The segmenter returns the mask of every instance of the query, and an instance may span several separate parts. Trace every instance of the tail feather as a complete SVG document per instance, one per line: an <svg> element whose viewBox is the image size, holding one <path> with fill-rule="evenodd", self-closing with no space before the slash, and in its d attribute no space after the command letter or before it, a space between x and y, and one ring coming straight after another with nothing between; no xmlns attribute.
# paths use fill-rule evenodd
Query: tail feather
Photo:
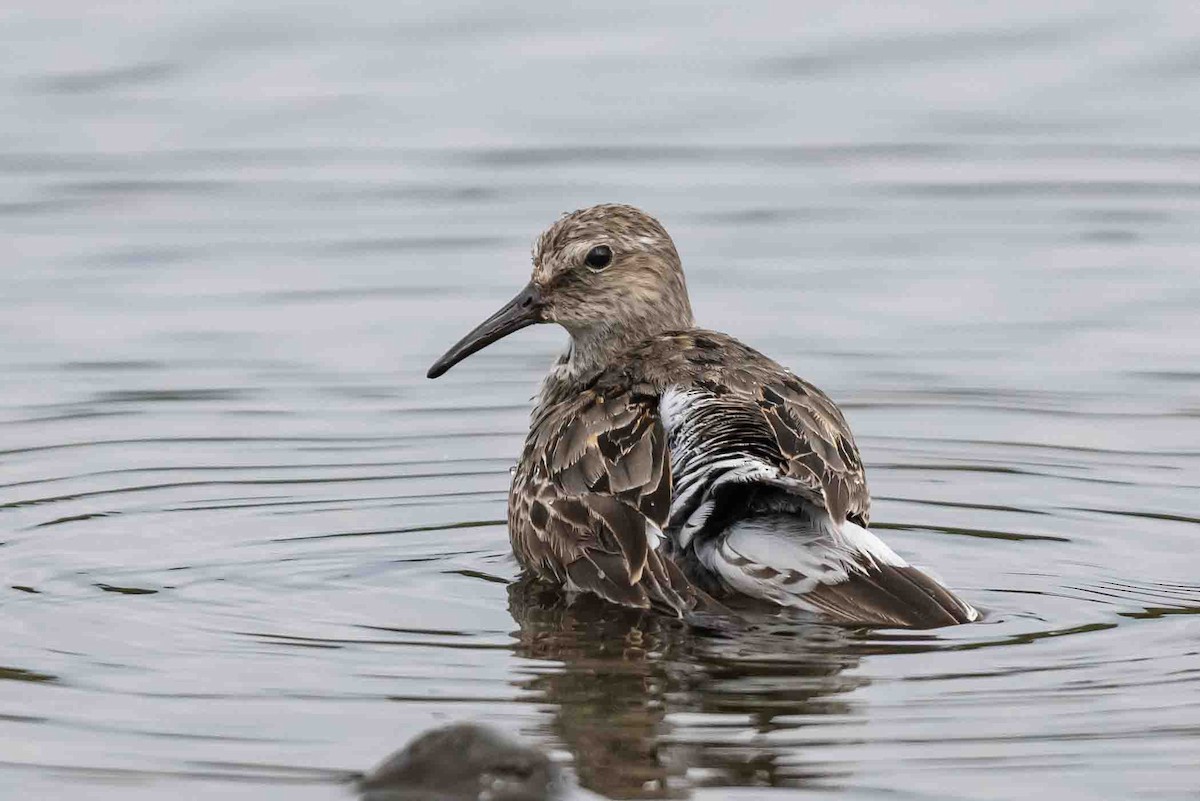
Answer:
<svg viewBox="0 0 1200 801"><path fill-rule="evenodd" d="M848 521L839 527L826 517L811 519L789 513L740 520L712 541L698 554L700 561L734 591L786 606L808 609L844 624L921 628L929 628L978 620L980 614L933 578L907 563L871 532Z"/></svg>

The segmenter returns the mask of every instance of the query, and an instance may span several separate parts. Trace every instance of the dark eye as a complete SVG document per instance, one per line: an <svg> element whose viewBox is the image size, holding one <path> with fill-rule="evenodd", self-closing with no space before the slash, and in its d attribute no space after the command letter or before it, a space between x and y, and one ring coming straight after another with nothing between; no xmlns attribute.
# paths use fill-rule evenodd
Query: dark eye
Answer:
<svg viewBox="0 0 1200 801"><path fill-rule="evenodd" d="M605 245L599 245L591 249L588 253L585 259L586 266L594 270L601 270L607 267L611 263L613 254L611 248Z"/></svg>

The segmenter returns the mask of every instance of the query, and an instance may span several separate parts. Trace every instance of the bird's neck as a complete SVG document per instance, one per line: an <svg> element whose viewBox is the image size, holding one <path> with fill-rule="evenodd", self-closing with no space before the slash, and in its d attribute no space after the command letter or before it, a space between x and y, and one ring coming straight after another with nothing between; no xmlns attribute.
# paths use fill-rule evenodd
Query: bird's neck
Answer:
<svg viewBox="0 0 1200 801"><path fill-rule="evenodd" d="M685 301L679 304L666 304L634 319L617 317L590 326L570 329L571 341L561 362L572 377L582 377L619 363L623 354L638 344L666 331L677 330L686 330L695 326L689 303Z"/></svg>
<svg viewBox="0 0 1200 801"><path fill-rule="evenodd" d="M574 394L598 373L621 362L622 356L639 344L665 332L691 329L695 326L689 307L676 314L664 313L655 321L640 320L633 324L616 320L588 328L571 330L571 341L548 374L539 393L541 403L550 403Z"/></svg>

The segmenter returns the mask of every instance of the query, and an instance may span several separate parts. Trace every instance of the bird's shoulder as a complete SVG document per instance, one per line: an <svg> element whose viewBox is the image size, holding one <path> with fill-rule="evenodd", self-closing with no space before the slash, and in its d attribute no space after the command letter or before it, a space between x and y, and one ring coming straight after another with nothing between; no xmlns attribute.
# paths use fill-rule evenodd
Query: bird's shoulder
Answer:
<svg viewBox="0 0 1200 801"><path fill-rule="evenodd" d="M864 525L868 522L870 502L864 468L852 431L841 409L826 393L780 364L728 334L700 329L666 332L638 344L592 384L594 391L604 394L622 387L640 387L643 395L656 394L659 404L657 411L673 441L677 430L686 434L691 448L712 449L719 441L721 449L742 448L780 470L782 475L818 490L834 519L852 519Z"/></svg>

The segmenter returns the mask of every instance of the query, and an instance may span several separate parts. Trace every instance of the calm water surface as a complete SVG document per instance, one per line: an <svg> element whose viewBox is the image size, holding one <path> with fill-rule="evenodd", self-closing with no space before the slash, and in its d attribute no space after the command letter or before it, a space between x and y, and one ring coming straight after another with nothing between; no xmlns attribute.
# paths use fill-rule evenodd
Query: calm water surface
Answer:
<svg viewBox="0 0 1200 801"><path fill-rule="evenodd" d="M0 243L5 262L0 294L0 796L50 799L351 799L345 780L429 726L461 718L485 721L555 751L591 789L616 798L1194 798L1200 783L1200 150L1200 21L1193 2L944 4L654 5L619 2L596 6L384 3L345 5L9 3L0 14ZM565 338L550 328L522 332L432 383L422 377L430 361L525 282L532 237L561 212L600 201L635 202L661 217L680 245L700 321L743 338L823 387L845 407L869 467L878 524L889 542L989 612L983 624L930 632L851 631L784 617L717 634L584 604L570 609L518 583L503 524L508 472L523 439L531 393Z"/></svg>

